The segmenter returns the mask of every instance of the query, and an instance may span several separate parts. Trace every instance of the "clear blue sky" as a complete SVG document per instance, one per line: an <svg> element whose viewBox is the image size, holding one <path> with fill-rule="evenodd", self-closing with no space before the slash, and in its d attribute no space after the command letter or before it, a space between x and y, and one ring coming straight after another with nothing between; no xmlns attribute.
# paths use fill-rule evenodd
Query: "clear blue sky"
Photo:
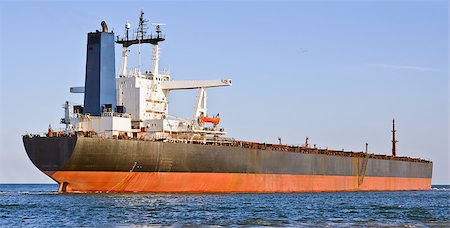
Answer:
<svg viewBox="0 0 450 228"><path fill-rule="evenodd" d="M100 29L100 22L104 19L117 35L122 35L124 23L128 20L135 28L139 11L143 8L150 22L162 22L168 24L164 28L167 40L162 44L161 67L171 70L173 80L233 78L232 88L209 89L208 103L211 113L220 113L229 136L246 140L276 142L279 136L287 144L302 144L306 136L320 147L361 151L367 141L371 152L389 155L391 148L391 119L396 117L398 132L398 154L430 159L434 161L433 184L450 184L449 169L449 45L448 1L421 1L307 2L303 1L275 2L143 2L92 2L0 2L0 72L0 183L21 182L52 182L49 178L39 172L28 159L21 141L21 133L45 131L49 123L56 127L63 114L62 104L67 100L82 104L82 96L69 93L69 86L84 86L86 50L86 33ZM173 92L170 98L170 111L172 115L191 117L194 105L195 91ZM143 61L150 68L151 48L144 48L146 56ZM120 49L116 48L116 65L120 59ZM130 66L137 66L137 59L130 59Z"/></svg>

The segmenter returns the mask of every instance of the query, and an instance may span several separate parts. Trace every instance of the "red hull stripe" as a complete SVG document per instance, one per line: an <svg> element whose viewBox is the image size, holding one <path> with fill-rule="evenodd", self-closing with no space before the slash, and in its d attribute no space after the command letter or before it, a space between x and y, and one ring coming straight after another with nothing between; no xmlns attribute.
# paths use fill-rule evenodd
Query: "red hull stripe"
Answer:
<svg viewBox="0 0 450 228"><path fill-rule="evenodd" d="M60 191L73 192L154 192L177 193L245 193L298 192L324 192L347 191L386 191L409 190L429 190L431 187L431 178L378 177L365 176L362 185L358 185L358 176L352 176L297 175L275 174L249 174L227 173L184 173L162 172L117 172L87 171L57 171L48 174L60 184Z"/></svg>

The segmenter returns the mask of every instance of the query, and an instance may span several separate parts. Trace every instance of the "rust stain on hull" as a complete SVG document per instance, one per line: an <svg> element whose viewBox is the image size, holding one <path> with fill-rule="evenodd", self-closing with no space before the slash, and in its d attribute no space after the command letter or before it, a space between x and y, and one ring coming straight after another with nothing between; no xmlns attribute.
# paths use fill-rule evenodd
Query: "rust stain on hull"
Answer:
<svg viewBox="0 0 450 228"><path fill-rule="evenodd" d="M212 173L184 173L162 172L115 172L93 171L56 171L50 176L60 184L59 192L147 192L170 193L281 193L308 192L328 192L351 191L388 191L411 190L431 190L431 178L385 177L376 177L366 176L363 183L359 185L358 180L358 176L335 176L313 175L267 174Z"/></svg>

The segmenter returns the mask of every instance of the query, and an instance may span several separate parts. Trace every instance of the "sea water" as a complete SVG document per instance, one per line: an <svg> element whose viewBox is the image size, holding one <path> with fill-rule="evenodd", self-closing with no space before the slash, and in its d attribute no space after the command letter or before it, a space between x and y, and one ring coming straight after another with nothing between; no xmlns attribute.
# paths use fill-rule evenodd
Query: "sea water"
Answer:
<svg viewBox="0 0 450 228"><path fill-rule="evenodd" d="M0 226L10 227L25 226L47 227L51 226L126 227L134 226L147 227L173 226L178 227L218 226L247 227L273 226L280 227L402 227L450 227L449 218L450 186L433 186L432 190L424 191L368 192L318 193L276 194L77 194L57 193L57 185L42 185L28 184L13 185L0 185Z"/></svg>

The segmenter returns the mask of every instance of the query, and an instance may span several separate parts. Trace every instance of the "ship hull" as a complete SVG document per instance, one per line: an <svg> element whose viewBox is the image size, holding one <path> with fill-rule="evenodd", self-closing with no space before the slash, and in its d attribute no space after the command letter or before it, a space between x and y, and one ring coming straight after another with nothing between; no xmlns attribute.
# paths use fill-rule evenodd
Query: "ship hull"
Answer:
<svg viewBox="0 0 450 228"><path fill-rule="evenodd" d="M358 178L350 176L297 175L275 174L248 174L226 173L183 173L161 172L131 172L77 171L57 171L50 176L59 183L63 183L60 187L59 191L64 192L131 192L180 193L283 193L306 192L331 192L354 191L389 191L412 190L429 190L431 185L431 178L374 177L366 177L362 184L358 186Z"/></svg>
<svg viewBox="0 0 450 228"><path fill-rule="evenodd" d="M318 154L254 149L231 146L205 145L178 143L90 138L72 136L68 137L31 138L24 136L24 144L30 158L39 169L60 184L59 192L173 192L196 193L206 192L210 193L243 192L265 193L282 192L313 192L425 190L431 189L432 163L391 160Z"/></svg>

